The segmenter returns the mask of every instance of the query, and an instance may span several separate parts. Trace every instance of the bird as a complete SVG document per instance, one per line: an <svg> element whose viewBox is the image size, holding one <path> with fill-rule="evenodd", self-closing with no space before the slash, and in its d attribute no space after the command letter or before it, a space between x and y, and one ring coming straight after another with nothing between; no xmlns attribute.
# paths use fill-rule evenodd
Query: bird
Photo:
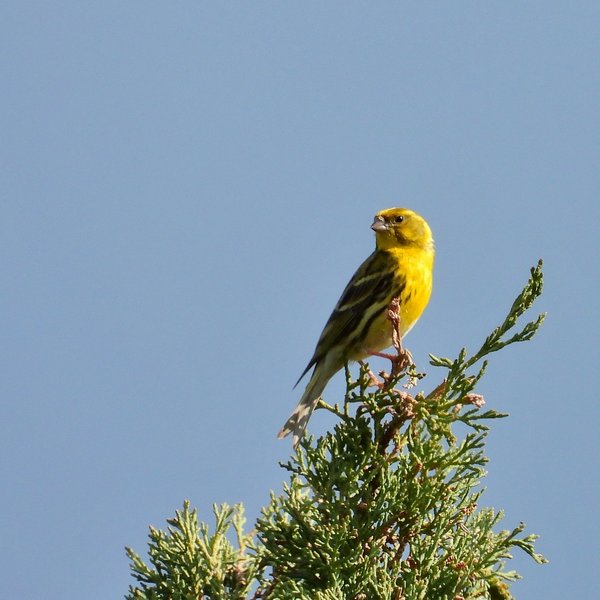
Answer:
<svg viewBox="0 0 600 600"><path fill-rule="evenodd" d="M392 301L396 300L398 329L401 339L412 329L427 305L431 296L435 250L431 228L423 217L408 208L388 208L377 213L371 226L375 234L376 249L360 266L349 281L331 314L318 340L313 355L295 385L314 367L312 374L297 406L278 434L280 440L293 433L293 447L297 447L321 395L330 379L349 362L362 360L369 356L380 355L381 351L391 346L393 341L393 325L387 313Z"/></svg>

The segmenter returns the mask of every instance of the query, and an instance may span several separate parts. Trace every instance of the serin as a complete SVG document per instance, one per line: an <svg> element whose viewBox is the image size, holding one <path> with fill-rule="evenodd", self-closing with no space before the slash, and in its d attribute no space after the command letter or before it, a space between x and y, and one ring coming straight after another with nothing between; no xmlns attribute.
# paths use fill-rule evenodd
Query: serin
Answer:
<svg viewBox="0 0 600 600"><path fill-rule="evenodd" d="M393 299L399 299L399 333L402 338L409 332L421 315L429 301L432 289L432 276L435 250L431 229L421 216L407 208L391 208L378 212L371 227L376 233L376 250L364 261L349 281L321 334L312 357L296 385L314 365L314 371L296 408L277 436L283 438L292 433L295 448L299 442L320 396L330 379L349 361L357 361L378 353L392 345L393 328L387 312Z"/></svg>

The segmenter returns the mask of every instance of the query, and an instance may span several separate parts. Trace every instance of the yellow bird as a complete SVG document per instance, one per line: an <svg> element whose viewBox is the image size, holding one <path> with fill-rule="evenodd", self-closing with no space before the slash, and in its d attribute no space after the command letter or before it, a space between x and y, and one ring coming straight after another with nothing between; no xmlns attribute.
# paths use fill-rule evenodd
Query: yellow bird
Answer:
<svg viewBox="0 0 600 600"><path fill-rule="evenodd" d="M393 298L399 298L399 327L401 337L405 336L418 320L429 301L432 289L432 276L435 250L431 229L425 220L418 214L406 208L391 208L378 212L371 227L376 233L376 249L357 270L343 292L322 332L313 355L296 385L314 365L314 371L296 408L277 436L282 439L292 432L296 448L306 428L309 419L327 383L347 362L361 360L392 345L393 328L387 314Z"/></svg>

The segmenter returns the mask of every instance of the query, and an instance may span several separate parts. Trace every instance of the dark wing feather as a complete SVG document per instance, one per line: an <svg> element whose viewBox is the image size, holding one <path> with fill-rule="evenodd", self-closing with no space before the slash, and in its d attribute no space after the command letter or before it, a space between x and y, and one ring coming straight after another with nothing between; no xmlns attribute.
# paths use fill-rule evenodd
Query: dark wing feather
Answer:
<svg viewBox="0 0 600 600"><path fill-rule="evenodd" d="M327 322L322 332L313 355L307 366L295 385L299 382L310 369L323 358L329 350L358 328L369 307L391 293L396 286L395 259L386 251L376 250L362 263L348 283Z"/></svg>

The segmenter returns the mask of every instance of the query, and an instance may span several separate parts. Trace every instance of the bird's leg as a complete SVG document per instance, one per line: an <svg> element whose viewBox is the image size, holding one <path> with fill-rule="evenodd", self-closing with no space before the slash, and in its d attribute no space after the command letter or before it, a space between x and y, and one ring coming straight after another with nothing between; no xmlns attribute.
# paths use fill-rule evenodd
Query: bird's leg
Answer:
<svg viewBox="0 0 600 600"><path fill-rule="evenodd" d="M386 353L369 349L368 354L372 356L377 356L388 360L392 363L391 374L387 375L382 372L383 377L387 381L393 380L396 376L404 371L414 364L412 353L403 347L402 342L400 319L400 301L397 296L391 302L388 309L387 316L392 325L392 341L393 345L396 350L396 354ZM368 368L368 372L371 382L381 388L382 384L377 379L373 373ZM361 365L365 366L360 360Z"/></svg>
<svg viewBox="0 0 600 600"><path fill-rule="evenodd" d="M369 357L370 356L375 356L389 360L393 362L397 357L398 356L390 353L381 352L373 350L368 350Z"/></svg>
<svg viewBox="0 0 600 600"><path fill-rule="evenodd" d="M393 354L368 350L369 355L383 358L389 360L392 364L391 375L384 375L385 379L393 378L414 363L411 352L401 346L397 350L397 354ZM369 369L368 374L373 382L375 377ZM361 361L359 361L361 365L365 364Z"/></svg>

